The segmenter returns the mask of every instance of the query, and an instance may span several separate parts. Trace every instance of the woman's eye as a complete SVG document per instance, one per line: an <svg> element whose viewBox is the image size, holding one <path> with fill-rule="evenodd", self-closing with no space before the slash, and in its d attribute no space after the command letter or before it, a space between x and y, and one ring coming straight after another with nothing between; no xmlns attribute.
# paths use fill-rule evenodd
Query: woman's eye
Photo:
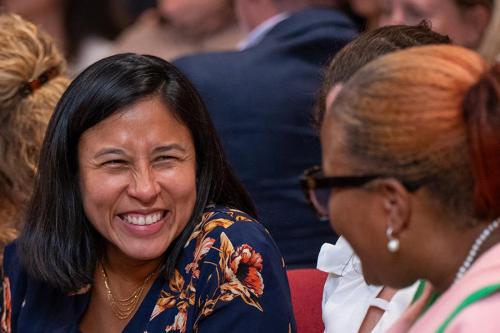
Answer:
<svg viewBox="0 0 500 333"><path fill-rule="evenodd" d="M165 162L174 161L178 159L177 157L169 155L163 155L155 158L155 162Z"/></svg>
<svg viewBox="0 0 500 333"><path fill-rule="evenodd" d="M408 21L410 21L405 23L410 24L417 24L421 21L425 19L429 19L429 15L420 9L413 6L408 6L406 9L406 15Z"/></svg>
<svg viewBox="0 0 500 333"><path fill-rule="evenodd" d="M122 166L126 164L126 162L125 160L115 159L113 160L106 161L102 164L104 165L113 167Z"/></svg>

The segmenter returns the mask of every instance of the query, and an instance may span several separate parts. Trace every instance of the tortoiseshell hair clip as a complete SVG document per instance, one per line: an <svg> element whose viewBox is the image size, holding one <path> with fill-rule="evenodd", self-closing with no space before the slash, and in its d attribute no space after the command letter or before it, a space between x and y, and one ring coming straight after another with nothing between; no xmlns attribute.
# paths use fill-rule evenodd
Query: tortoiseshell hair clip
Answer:
<svg viewBox="0 0 500 333"><path fill-rule="evenodd" d="M50 69L41 74L38 78L32 81L27 82L21 87L19 91L19 95L23 98L26 97L34 92L51 79L57 76L58 72L58 68L54 67Z"/></svg>

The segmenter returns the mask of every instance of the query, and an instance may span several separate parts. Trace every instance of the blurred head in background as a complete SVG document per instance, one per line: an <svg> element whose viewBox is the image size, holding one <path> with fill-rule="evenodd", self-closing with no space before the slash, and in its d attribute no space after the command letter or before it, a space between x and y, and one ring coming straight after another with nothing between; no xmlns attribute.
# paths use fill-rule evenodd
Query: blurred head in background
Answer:
<svg viewBox="0 0 500 333"><path fill-rule="evenodd" d="M493 6L493 0L383 0L383 9L380 21L380 25L386 25L403 24L412 25L417 24L423 20L429 20L434 31L448 35L457 44L470 48L478 48L486 28L490 20L491 13Z"/></svg>
<svg viewBox="0 0 500 333"><path fill-rule="evenodd" d="M337 53L326 69L322 86L320 90L316 108L316 118L317 126L320 127L325 113L330 103L327 102L327 95L336 85L344 83L357 71L362 67L371 61L385 54L412 47L424 45L437 44L451 44L449 37L442 35L431 30L429 26L424 22L415 26L398 25L382 27L362 34Z"/></svg>
<svg viewBox="0 0 500 333"><path fill-rule="evenodd" d="M183 30L191 35L205 35L208 33L212 33L230 24L235 22L235 17L233 5L233 1L229 0L206 0L202 1L196 0L159 0L157 6L161 16L173 26Z"/></svg>
<svg viewBox="0 0 500 333"><path fill-rule="evenodd" d="M0 0L2 10L20 15L46 31L56 42L57 46L62 50L69 63L71 72L77 72L93 62L110 54L110 41L114 40L122 30L129 22L128 13L122 0L88 0L84 1L70 0Z"/></svg>

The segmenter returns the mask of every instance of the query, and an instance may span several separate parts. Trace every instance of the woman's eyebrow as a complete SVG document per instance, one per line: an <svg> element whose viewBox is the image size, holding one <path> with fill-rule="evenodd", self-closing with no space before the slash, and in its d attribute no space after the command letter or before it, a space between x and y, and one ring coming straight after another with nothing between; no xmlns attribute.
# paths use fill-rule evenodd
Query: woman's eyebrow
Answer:
<svg viewBox="0 0 500 333"><path fill-rule="evenodd" d="M164 145L156 147L153 151L153 153L162 153L174 150L178 150L182 152L185 152L186 150L182 145L178 144L170 144L168 145Z"/></svg>
<svg viewBox="0 0 500 333"><path fill-rule="evenodd" d="M116 148L104 148L100 150L94 155L94 158L98 158L103 156L106 155L114 154L115 155L125 155L125 153L122 149Z"/></svg>
<svg viewBox="0 0 500 333"><path fill-rule="evenodd" d="M107 155L126 155L125 151L121 149L117 148L104 148L100 150L94 155L94 158L98 158ZM162 153L174 150L179 150L177 151L185 152L186 150L182 145L178 144L170 144L168 145L164 145L156 147L153 151L153 153Z"/></svg>

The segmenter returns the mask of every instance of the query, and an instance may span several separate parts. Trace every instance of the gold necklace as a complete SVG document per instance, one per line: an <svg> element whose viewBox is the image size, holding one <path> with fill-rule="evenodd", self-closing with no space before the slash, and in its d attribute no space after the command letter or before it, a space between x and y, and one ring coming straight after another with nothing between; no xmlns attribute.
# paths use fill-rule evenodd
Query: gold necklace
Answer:
<svg viewBox="0 0 500 333"><path fill-rule="evenodd" d="M113 312L116 317L121 320L125 320L130 318L131 314L135 311L147 284L154 275L158 270L157 268L147 276L141 286L134 290L129 297L122 299L116 299L113 294L111 290L110 285L109 278L105 270L103 263L100 263L101 271L107 293L107 299L111 306Z"/></svg>

